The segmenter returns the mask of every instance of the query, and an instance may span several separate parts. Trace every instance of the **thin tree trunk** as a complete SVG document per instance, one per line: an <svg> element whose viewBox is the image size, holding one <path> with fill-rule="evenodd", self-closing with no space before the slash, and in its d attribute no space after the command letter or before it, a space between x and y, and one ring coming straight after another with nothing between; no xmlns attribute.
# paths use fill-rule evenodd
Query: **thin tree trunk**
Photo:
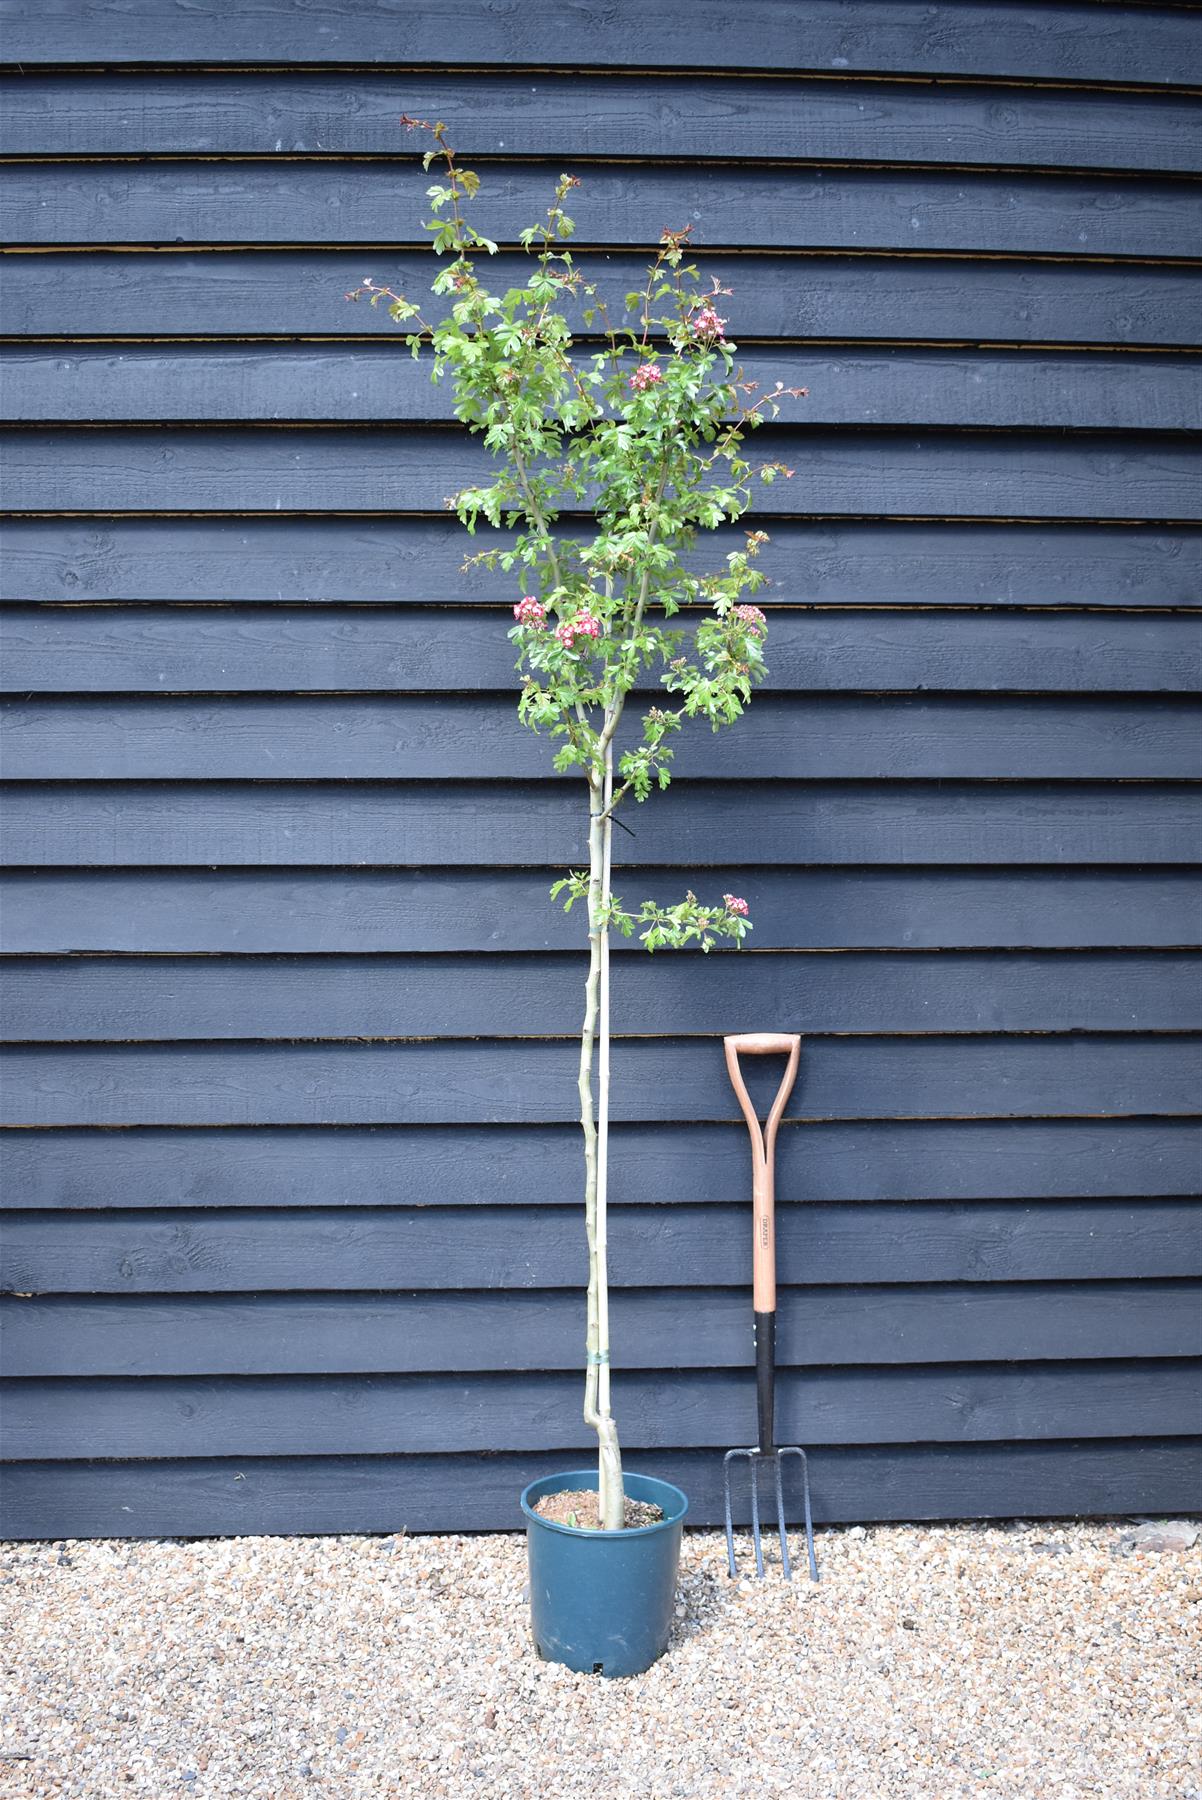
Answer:
<svg viewBox="0 0 1202 1800"><path fill-rule="evenodd" d="M604 1356L598 1367L598 1411L612 1423L607 1228L611 1026L610 1021L610 932L607 924L600 934L601 959L599 1001L597 1228L599 1284L598 1301L599 1347ZM607 910L611 900L613 822L609 811L613 790L613 742L606 747L602 857L602 896ZM617 1488L609 1508L619 1526L624 1520L624 1502L621 1462L615 1425L610 1456L611 1466L608 1488Z"/></svg>
<svg viewBox="0 0 1202 1800"><path fill-rule="evenodd" d="M620 1450L610 1400L607 1245L608 1114L609 1106L609 1035L608 930L602 919L609 892L612 825L603 815L612 793L612 754L607 754L604 789L590 786L589 963L578 1082L585 1149L586 1180L585 1205L589 1260L587 1320L587 1361L584 1408L585 1421L597 1432L599 1448L599 1510L602 1529L618 1529L624 1524L624 1496ZM597 1104L593 1094L593 1056L600 1038Z"/></svg>

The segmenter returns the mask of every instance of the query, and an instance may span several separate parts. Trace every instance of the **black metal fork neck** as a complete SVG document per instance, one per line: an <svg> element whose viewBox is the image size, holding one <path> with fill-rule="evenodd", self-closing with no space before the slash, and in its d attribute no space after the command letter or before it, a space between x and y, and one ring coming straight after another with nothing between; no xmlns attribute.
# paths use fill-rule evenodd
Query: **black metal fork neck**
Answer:
<svg viewBox="0 0 1202 1800"><path fill-rule="evenodd" d="M775 1311L753 1313L756 1366L758 1449L769 1453L774 1447L775 1332Z"/></svg>

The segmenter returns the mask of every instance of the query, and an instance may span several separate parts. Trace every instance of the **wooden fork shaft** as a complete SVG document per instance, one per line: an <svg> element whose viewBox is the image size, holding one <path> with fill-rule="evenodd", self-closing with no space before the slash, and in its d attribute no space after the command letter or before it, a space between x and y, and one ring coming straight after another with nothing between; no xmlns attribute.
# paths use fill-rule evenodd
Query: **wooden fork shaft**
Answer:
<svg viewBox="0 0 1202 1800"><path fill-rule="evenodd" d="M775 1313L776 1295L774 1216L774 1154L777 1129L796 1078L800 1052L800 1036L793 1034L742 1034L723 1039L727 1069L751 1136L753 1189L753 1307L756 1315ZM788 1061L779 1089L762 1130L738 1063L740 1054L787 1054Z"/></svg>

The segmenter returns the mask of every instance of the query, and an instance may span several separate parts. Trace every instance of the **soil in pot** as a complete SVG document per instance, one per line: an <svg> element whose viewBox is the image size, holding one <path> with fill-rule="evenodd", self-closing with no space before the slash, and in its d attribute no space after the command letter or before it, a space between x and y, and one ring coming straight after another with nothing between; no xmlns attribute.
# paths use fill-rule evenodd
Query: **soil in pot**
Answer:
<svg viewBox="0 0 1202 1800"><path fill-rule="evenodd" d="M592 1530L600 1529L599 1501L596 1490L569 1490L546 1495L536 1502L533 1509L539 1516L554 1523ZM625 1498L624 1529L635 1529L657 1523L663 1518L662 1509L656 1504Z"/></svg>

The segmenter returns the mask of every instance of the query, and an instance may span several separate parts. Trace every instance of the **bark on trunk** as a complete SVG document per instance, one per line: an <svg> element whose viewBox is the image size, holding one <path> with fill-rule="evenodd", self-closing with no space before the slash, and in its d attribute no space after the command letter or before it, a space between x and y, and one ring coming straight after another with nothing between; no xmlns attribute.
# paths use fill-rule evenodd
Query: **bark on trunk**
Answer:
<svg viewBox="0 0 1202 1800"><path fill-rule="evenodd" d="M608 899L611 823L603 816L613 775L608 757L605 788L590 784L589 889L589 957L578 1083L585 1156L585 1211L589 1258L587 1317L587 1359L583 1418L597 1434L599 1450L599 1510L602 1529L620 1529L624 1522L624 1496L620 1450L610 1401L607 1246L607 1170L609 1081L608 932L602 920ZM593 1091L593 1060L599 1037L601 1046L597 1103Z"/></svg>

